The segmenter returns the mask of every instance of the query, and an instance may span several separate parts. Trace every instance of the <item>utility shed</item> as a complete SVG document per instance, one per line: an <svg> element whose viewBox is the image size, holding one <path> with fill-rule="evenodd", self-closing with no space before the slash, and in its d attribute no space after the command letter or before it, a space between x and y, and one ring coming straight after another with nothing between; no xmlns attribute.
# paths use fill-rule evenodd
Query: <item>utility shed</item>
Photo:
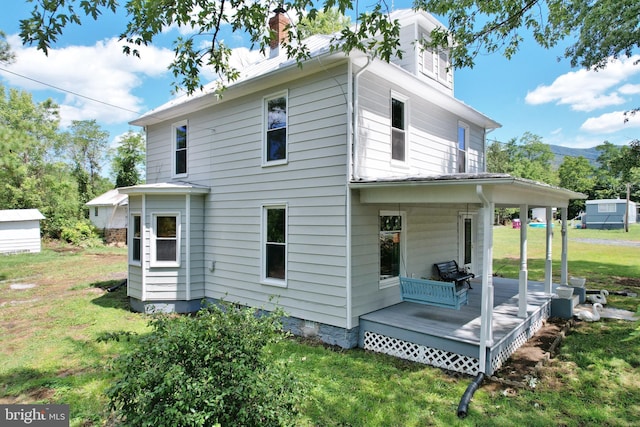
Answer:
<svg viewBox="0 0 640 427"><path fill-rule="evenodd" d="M620 229L624 228L624 224L627 207L627 201L623 199L601 199L599 200L590 200L586 201L586 228L591 229ZM628 214L629 212L629 224L636 223L637 210L635 202L629 201Z"/></svg>
<svg viewBox="0 0 640 427"><path fill-rule="evenodd" d="M90 221L100 230L107 244L118 243L126 243L127 229L128 199L128 195L120 193L118 189L112 189L84 204L90 209L89 215Z"/></svg>
<svg viewBox="0 0 640 427"><path fill-rule="evenodd" d="M30 252L37 253L41 251L40 220L46 218L36 209L17 209L13 210L0 210L0 252L5 254Z"/></svg>

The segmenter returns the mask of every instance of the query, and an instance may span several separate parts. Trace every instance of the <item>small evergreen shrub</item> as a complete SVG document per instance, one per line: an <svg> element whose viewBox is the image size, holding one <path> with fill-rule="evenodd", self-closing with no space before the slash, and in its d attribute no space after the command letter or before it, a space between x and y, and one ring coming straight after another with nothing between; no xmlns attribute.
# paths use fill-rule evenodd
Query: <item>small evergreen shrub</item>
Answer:
<svg viewBox="0 0 640 427"><path fill-rule="evenodd" d="M295 424L299 404L304 397L304 388L288 369L286 362L276 360L267 349L285 337L280 320L284 313L280 309L262 316L254 309L223 303L218 306L209 306L192 316L156 316L151 322L152 332L141 337L133 352L119 356L114 362L113 367L121 377L107 392L112 408L116 410L125 425L134 426L283 426Z"/></svg>

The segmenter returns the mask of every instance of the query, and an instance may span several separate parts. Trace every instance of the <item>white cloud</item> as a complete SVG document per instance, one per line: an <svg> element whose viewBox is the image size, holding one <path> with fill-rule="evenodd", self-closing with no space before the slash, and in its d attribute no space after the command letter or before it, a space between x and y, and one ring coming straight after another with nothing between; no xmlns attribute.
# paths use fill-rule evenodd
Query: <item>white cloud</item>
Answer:
<svg viewBox="0 0 640 427"><path fill-rule="evenodd" d="M141 86L145 77L159 77L168 72L167 67L173 58L173 52L168 49L145 46L140 47L140 58L129 56L122 53L122 43L116 38L101 40L90 46L72 46L49 50L48 57L34 47L23 47L17 36L10 36L9 43L14 46L17 59L15 63L5 67L12 72L34 80L28 80L13 74L3 73L3 77L13 86L32 92L44 90L52 90L65 95L63 101L59 100L62 126L66 126L73 120L89 120L94 119L101 123L110 124L129 121L145 109L144 100L134 95L133 90Z"/></svg>
<svg viewBox="0 0 640 427"><path fill-rule="evenodd" d="M610 62L605 69L597 71L584 69L567 73L558 77L551 85L541 85L527 94L525 100L528 104L537 105L549 103L554 103L562 105L569 105L572 110L589 112L601 108L623 104L628 101L622 95L629 95L637 93L639 85L626 84L619 87L618 86L634 75L640 72L640 66L634 65L636 61L640 60L640 56L636 56Z"/></svg>
<svg viewBox="0 0 640 427"><path fill-rule="evenodd" d="M581 125L580 129L587 132L601 134L608 133L612 133L632 128L640 128L640 115L637 114L632 116L631 115L625 116L624 111L617 111L603 114L598 117L589 118ZM629 119L625 122L625 118Z"/></svg>

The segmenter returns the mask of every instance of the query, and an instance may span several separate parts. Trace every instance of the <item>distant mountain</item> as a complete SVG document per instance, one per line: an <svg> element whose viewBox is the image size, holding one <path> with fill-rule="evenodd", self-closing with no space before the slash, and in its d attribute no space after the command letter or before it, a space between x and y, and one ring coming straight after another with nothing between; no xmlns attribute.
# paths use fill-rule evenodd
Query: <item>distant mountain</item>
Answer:
<svg viewBox="0 0 640 427"><path fill-rule="evenodd" d="M595 147L589 148L573 148L549 144L550 148L555 156L554 166L557 167L562 163L565 156L578 157L582 156L588 160L594 166L598 166L597 160L599 153Z"/></svg>

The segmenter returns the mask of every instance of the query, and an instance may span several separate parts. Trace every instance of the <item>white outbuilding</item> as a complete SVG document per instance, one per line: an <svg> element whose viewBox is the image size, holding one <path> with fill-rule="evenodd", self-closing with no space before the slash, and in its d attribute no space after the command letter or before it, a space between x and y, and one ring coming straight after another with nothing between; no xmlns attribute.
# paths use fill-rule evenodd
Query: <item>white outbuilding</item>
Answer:
<svg viewBox="0 0 640 427"><path fill-rule="evenodd" d="M24 253L26 252L37 253L41 251L40 220L46 218L36 209L16 209L12 210L0 210L0 253L8 254L13 253Z"/></svg>

